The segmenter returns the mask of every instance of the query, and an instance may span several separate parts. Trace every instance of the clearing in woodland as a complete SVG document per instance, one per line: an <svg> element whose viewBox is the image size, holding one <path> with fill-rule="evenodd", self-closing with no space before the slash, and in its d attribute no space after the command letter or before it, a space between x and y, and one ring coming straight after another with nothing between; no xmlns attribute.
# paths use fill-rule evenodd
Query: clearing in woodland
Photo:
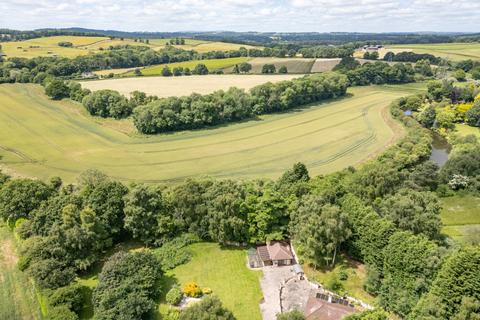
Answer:
<svg viewBox="0 0 480 320"><path fill-rule="evenodd" d="M351 165L356 165L377 154L401 136L402 132L401 126L390 118L388 107L391 101L407 94L415 93L424 88L423 84L357 87L349 89L350 96L313 105L283 113L262 116L256 119L208 129L150 136L146 136L130 133L121 125L131 126L130 120L119 121L91 118L81 105L67 101L53 101L44 95L42 86L30 84L1 84L0 89L0 146L1 164L19 174L46 179L53 176L60 176L70 183L82 172L90 168L96 168L117 179L124 181L173 182L204 174L222 178L277 178L294 163L300 161L306 164L312 175L322 174L336 171Z"/></svg>

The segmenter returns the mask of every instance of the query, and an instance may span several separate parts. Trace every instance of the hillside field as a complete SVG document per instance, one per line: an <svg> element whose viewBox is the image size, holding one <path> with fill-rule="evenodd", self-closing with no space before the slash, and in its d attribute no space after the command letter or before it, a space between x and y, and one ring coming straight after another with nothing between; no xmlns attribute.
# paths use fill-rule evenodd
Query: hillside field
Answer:
<svg viewBox="0 0 480 320"><path fill-rule="evenodd" d="M208 94L216 90L224 89L225 90L233 86L245 89L249 89L260 84L268 82L276 82L284 80L289 80L300 75L280 74L273 75L204 75L200 76L196 75L191 76L169 77L140 77L87 81L81 82L82 86L94 91L105 89L110 89L118 91L125 95L129 95L132 91L137 90L147 93L149 95L156 95L160 97L179 96L188 95L192 93Z"/></svg>
<svg viewBox="0 0 480 320"><path fill-rule="evenodd" d="M416 44L394 45L388 46L386 49L387 52L391 48L395 49L394 52L398 50L405 51L412 51L416 53L428 53L440 57L447 58L454 61L466 60L467 59L480 60L480 43L441 43L439 44Z"/></svg>
<svg viewBox="0 0 480 320"><path fill-rule="evenodd" d="M157 50L165 47L166 43L170 40L169 38L159 39L149 39L149 44L140 42L136 42L132 39L124 38L122 41L120 38L110 39L109 37L85 36L54 36L50 37L44 37L31 39L23 41L5 42L0 42L2 49L1 51L9 57L14 57L31 58L39 56L59 56L71 58L78 56L97 52L110 46L123 45L127 45L148 46L153 49ZM186 50L194 50L202 53L212 51L220 51L237 50L241 47L254 48L253 46L232 43L216 42L185 38L185 45L174 45L172 46ZM58 46L58 42L71 42L74 46L69 48Z"/></svg>
<svg viewBox="0 0 480 320"><path fill-rule="evenodd" d="M1 84L0 89L0 144L1 165L6 167L9 172L46 179L53 176L61 176L66 182L72 182L83 171L90 168L96 168L115 178L125 181L172 182L204 174L222 178L277 178L294 163L300 161L306 164L312 175L333 172L351 165L357 165L377 154L401 136L400 126L390 118L388 110L389 103L396 98L416 92L424 87L421 83L398 86L374 86L349 88L350 96L283 113L262 116L257 119L209 129L166 134L148 137L126 132L131 125L129 120L120 121L91 118L82 106L68 101L52 101L43 94L43 87L30 84Z"/></svg>
<svg viewBox="0 0 480 320"><path fill-rule="evenodd" d="M163 69L166 65L172 70L177 67L188 68L192 71L199 64L205 64L207 68L211 71L227 68L243 62L246 62L250 59L247 57L238 57L234 58L216 59L195 60L173 63L156 65L143 68L141 71L144 76L161 75ZM123 74L126 76L132 76L134 75L133 71Z"/></svg>

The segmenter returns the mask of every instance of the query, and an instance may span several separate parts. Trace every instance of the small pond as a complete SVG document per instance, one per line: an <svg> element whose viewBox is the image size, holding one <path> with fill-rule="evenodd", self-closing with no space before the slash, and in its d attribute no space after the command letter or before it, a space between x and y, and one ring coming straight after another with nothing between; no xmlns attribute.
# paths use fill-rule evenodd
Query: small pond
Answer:
<svg viewBox="0 0 480 320"><path fill-rule="evenodd" d="M440 167L441 167L445 164L448 159L449 154L451 150L451 146L445 138L440 135L436 133L433 133L432 151L430 156L430 160L434 162Z"/></svg>

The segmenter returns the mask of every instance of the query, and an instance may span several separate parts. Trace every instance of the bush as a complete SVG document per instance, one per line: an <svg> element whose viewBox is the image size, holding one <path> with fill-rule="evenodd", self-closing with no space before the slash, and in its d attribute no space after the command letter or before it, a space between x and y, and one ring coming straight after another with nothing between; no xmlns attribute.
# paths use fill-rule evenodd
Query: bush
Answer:
<svg viewBox="0 0 480 320"><path fill-rule="evenodd" d="M169 67L167 66L165 66L162 70L161 75L167 77L172 76L172 73Z"/></svg>
<svg viewBox="0 0 480 320"><path fill-rule="evenodd" d="M262 73L265 74L274 74L276 72L276 68L275 65L271 64L267 64L263 65L262 69Z"/></svg>
<svg viewBox="0 0 480 320"><path fill-rule="evenodd" d="M277 314L276 319L279 320L304 320L305 318L304 313L298 310L293 310L291 311Z"/></svg>
<svg viewBox="0 0 480 320"><path fill-rule="evenodd" d="M348 272L347 274L346 270L343 269L339 271L338 276L339 280L344 281L348 279Z"/></svg>
<svg viewBox="0 0 480 320"><path fill-rule="evenodd" d="M343 289L343 284L341 283L336 275L334 275L330 277L326 284L327 289L331 290L332 291L337 292Z"/></svg>
<svg viewBox="0 0 480 320"><path fill-rule="evenodd" d="M231 312L222 306L221 301L217 297L213 296L208 296L201 301L186 309L181 313L179 319L182 320L215 319L230 320L235 320L235 318Z"/></svg>
<svg viewBox="0 0 480 320"><path fill-rule="evenodd" d="M73 43L71 42L65 41L61 41L63 42L59 42L58 45L58 46L65 47L73 47Z"/></svg>
<svg viewBox="0 0 480 320"><path fill-rule="evenodd" d="M194 74L199 75L206 75L210 72L209 71L205 64L197 64L194 69L193 72Z"/></svg>
<svg viewBox="0 0 480 320"><path fill-rule="evenodd" d="M83 305L83 288L80 284L76 283L69 284L70 285L56 289L48 294L48 302L50 306L55 307L65 306L69 308L68 309L73 311L78 314L81 310Z"/></svg>
<svg viewBox="0 0 480 320"><path fill-rule="evenodd" d="M213 293L211 292L213 292L211 288L206 287L202 289L202 294L204 295L208 295Z"/></svg>
<svg viewBox="0 0 480 320"><path fill-rule="evenodd" d="M462 82L466 80L466 75L465 71L461 69L457 69L453 74L453 77L457 79L457 80Z"/></svg>
<svg viewBox="0 0 480 320"><path fill-rule="evenodd" d="M124 118L130 115L132 111L132 109L127 99L116 91L110 90L100 90L88 95L83 98L82 102L85 107L91 115L103 117L112 117L117 119Z"/></svg>
<svg viewBox="0 0 480 320"><path fill-rule="evenodd" d="M48 319L51 320L78 320L79 318L77 314L72 311L65 305L60 305L62 306L55 307L50 309L48 313Z"/></svg>
<svg viewBox="0 0 480 320"><path fill-rule="evenodd" d="M183 292L186 296L191 297L199 297L202 295L202 291L198 285L194 282L189 282L185 284L183 288Z"/></svg>
<svg viewBox="0 0 480 320"><path fill-rule="evenodd" d="M69 97L70 93L69 87L67 86L63 80L58 79L54 79L48 83L45 88L45 93L50 97L55 100L59 100L64 98Z"/></svg>
<svg viewBox="0 0 480 320"><path fill-rule="evenodd" d="M110 257L103 267L99 277L99 282L93 293L93 301L95 316L97 320L118 319L143 319L155 306L155 300L159 294L158 283L162 274L161 270L154 256L148 252L139 252L129 253L121 251Z"/></svg>
<svg viewBox="0 0 480 320"><path fill-rule="evenodd" d="M288 70L286 66L284 65L280 67L278 71L278 73L284 74L288 73Z"/></svg>
<svg viewBox="0 0 480 320"><path fill-rule="evenodd" d="M178 286L173 286L168 292L166 296L166 302L172 305L178 305L182 299L183 295L182 291L181 290Z"/></svg>

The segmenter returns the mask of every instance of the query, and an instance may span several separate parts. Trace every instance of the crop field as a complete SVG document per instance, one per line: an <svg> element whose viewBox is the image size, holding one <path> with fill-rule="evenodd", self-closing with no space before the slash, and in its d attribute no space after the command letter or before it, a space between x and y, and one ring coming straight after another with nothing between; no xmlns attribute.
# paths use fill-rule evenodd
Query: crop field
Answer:
<svg viewBox="0 0 480 320"><path fill-rule="evenodd" d="M323 59L324 58L317 58L319 59L315 59L315 61L310 71L312 73L330 71L342 60L339 58L330 58L332 59L327 58Z"/></svg>
<svg viewBox="0 0 480 320"><path fill-rule="evenodd" d="M194 92L204 94L210 93L216 90L227 89L233 86L245 89L249 89L257 85L268 82L274 82L292 79L300 75L278 74L273 75L215 75L168 77L142 77L88 81L81 82L82 86L94 91L96 90L109 89L116 90L125 95L129 95L132 91L137 90L142 91L150 95L156 95L160 97L177 96L189 95Z"/></svg>
<svg viewBox="0 0 480 320"><path fill-rule="evenodd" d="M460 242L469 243L473 242L480 243L480 198L468 195L463 196L456 196L444 198L441 199L442 205L441 219L444 225L443 232L454 239Z"/></svg>
<svg viewBox="0 0 480 320"><path fill-rule="evenodd" d="M189 246L188 250L192 253L192 257L191 261L166 272L167 278L171 278L169 282L175 282L182 286L186 283L192 281L196 282L201 288L209 287L215 295L219 297L223 304L231 311L238 320L261 320L259 303L262 298L262 293L260 287L259 279L262 275L262 271L253 271L248 269L246 265L246 250L239 248L226 248L214 243L197 243ZM160 306L160 313L169 307L162 303Z"/></svg>
<svg viewBox="0 0 480 320"><path fill-rule="evenodd" d="M0 42L2 49L1 51L9 57L14 57L31 58L39 56L59 56L72 58L78 56L96 52L102 49L106 49L110 46L123 45L129 45L148 46L156 50L163 48L170 39L149 39L149 45L141 42L136 42L132 39L125 38L124 41L118 38L112 39L108 37L70 36L54 36L50 37L44 37L14 42ZM204 52L220 50L222 51L235 50L239 49L240 47L253 48L252 46L230 43L205 41L193 39L185 39L185 45L174 45L172 46L186 50L195 50L199 52ZM58 46L58 42L71 42L74 46L69 48Z"/></svg>
<svg viewBox="0 0 480 320"><path fill-rule="evenodd" d="M248 61L250 59L247 57L234 57L236 58L215 59L195 60L173 63L167 64L163 64L151 66L141 69L142 74L145 76L149 76L160 75L164 67L167 66L172 70L177 67L188 68L191 70L193 70L197 64L205 64L207 68L211 71L228 68L240 63ZM133 72L128 72L124 74L127 76L134 76Z"/></svg>
<svg viewBox="0 0 480 320"><path fill-rule="evenodd" d="M408 51L412 51L416 53L428 53L437 56L450 59L454 61L466 60L467 59L480 60L480 43L442 43L440 44L415 44L395 45L389 46L386 50L387 52L391 48L397 50Z"/></svg>
<svg viewBox="0 0 480 320"><path fill-rule="evenodd" d="M107 37L68 36L54 36L52 37L48 37L36 38L23 41L13 42L1 42L2 48L2 52L8 56L6 57L16 57L31 58L39 56L60 56L72 58L78 56L87 54L97 52L102 48L108 48L109 46L122 45L146 45L143 43L135 42L131 39L119 40L121 39L111 39ZM71 42L74 47L64 47L58 46L58 42Z"/></svg>
<svg viewBox="0 0 480 320"><path fill-rule="evenodd" d="M297 58L276 58L262 57L260 58L254 58L247 62L252 65L251 73L261 73L262 67L266 64L271 64L275 65L277 71L282 66L287 66L288 73L301 74L310 73L310 72L315 61L315 59Z"/></svg>
<svg viewBox="0 0 480 320"><path fill-rule="evenodd" d="M389 117L388 106L393 99L424 89L422 84L360 87L348 89L352 96L322 103L289 112L262 116L257 119L213 128L152 136L142 136L134 133L129 119L121 121L91 118L81 105L68 101L53 101L44 95L40 86L29 84L1 84L0 89L0 164L13 173L45 179L54 176L61 176L66 182L73 182L80 173L89 168L96 168L115 178L125 181L164 182L172 183L187 178L206 174L221 178L277 178L294 163L300 161L304 162L313 175L332 172L353 165L357 165L377 154L394 142L402 133L399 125Z"/></svg>
<svg viewBox="0 0 480 320"><path fill-rule="evenodd" d="M15 240L10 230L4 225L0 223L0 319L18 320L31 319L42 319L42 316L33 285L26 275L17 268L18 257L17 256Z"/></svg>

